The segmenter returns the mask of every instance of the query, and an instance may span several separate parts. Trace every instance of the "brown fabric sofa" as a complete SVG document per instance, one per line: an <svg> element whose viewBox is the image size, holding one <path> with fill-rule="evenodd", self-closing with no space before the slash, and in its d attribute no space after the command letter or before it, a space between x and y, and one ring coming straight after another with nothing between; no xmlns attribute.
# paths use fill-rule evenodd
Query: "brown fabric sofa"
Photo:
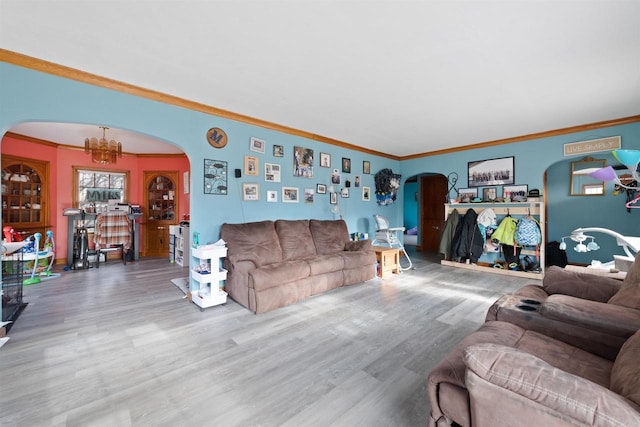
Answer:
<svg viewBox="0 0 640 427"><path fill-rule="evenodd" d="M625 426L640 425L640 364L636 363L640 355L640 330L628 339L613 359L608 359L539 333L506 322L488 321L475 332L465 338L433 369L428 378L428 392L431 405L430 426L449 426L454 422L463 427L490 427L529 425L550 427L563 426Z"/></svg>
<svg viewBox="0 0 640 427"><path fill-rule="evenodd" d="M351 242L346 224L343 220L288 220L266 221L238 224L222 224L220 237L227 242L228 253L223 265L228 271L225 289L231 298L258 314L300 301L308 297L345 285L355 284L374 278L376 259L369 240Z"/></svg>
<svg viewBox="0 0 640 427"><path fill-rule="evenodd" d="M640 328L640 261L638 256L630 268L624 281L552 267L547 270L541 286L535 285L527 285L514 293L506 295L496 301L487 313L486 320L500 320L516 324L526 329L542 333L596 354L610 358L617 354L623 343Z"/></svg>

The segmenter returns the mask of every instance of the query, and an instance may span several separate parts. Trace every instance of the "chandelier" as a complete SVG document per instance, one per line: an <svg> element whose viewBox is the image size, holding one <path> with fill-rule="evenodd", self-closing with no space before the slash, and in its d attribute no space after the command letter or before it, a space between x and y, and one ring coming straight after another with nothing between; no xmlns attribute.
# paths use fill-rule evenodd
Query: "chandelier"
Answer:
<svg viewBox="0 0 640 427"><path fill-rule="evenodd" d="M85 153L90 154L93 162L103 164L116 163L118 157L122 157L122 144L113 140L107 140L105 134L108 127L104 126L99 126L102 130L103 134L102 138L98 139L94 137L85 139Z"/></svg>

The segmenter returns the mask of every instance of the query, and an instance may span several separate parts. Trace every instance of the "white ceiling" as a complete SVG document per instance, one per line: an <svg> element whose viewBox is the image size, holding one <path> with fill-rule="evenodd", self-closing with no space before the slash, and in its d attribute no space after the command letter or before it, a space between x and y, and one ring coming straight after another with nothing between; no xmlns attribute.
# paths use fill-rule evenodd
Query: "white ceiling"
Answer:
<svg viewBox="0 0 640 427"><path fill-rule="evenodd" d="M640 114L640 1L330 1L293 0L287 1L212 1L176 0L162 1L0 0L0 47L123 82L397 156L403 156L529 134ZM82 144L87 131L69 138L63 127L44 127L42 139ZM127 140L125 151L136 151Z"/></svg>

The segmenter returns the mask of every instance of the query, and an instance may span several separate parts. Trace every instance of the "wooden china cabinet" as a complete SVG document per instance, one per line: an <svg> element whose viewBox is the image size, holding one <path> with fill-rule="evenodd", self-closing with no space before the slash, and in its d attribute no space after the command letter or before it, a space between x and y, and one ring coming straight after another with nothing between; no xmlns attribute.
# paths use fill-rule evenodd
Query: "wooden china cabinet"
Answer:
<svg viewBox="0 0 640 427"><path fill-rule="evenodd" d="M48 200L49 190L48 186L49 178L49 162L23 158L6 155L2 155L2 191L2 227L11 227L25 238L39 231L44 237L46 230L51 228L49 221L49 209Z"/></svg>
<svg viewBox="0 0 640 427"><path fill-rule="evenodd" d="M169 226L178 224L179 203L178 186L179 171L144 171L144 188L143 225L145 240L143 255L148 256L169 257Z"/></svg>

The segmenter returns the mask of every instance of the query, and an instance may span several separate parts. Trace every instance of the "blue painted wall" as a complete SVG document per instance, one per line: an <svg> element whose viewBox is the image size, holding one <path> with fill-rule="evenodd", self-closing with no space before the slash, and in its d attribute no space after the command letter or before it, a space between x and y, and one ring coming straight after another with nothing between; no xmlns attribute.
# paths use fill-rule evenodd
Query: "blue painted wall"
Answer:
<svg viewBox="0 0 640 427"><path fill-rule="evenodd" d="M459 175L458 188L467 186L467 162L514 155L516 183L543 190L544 172L554 164L572 159L563 157L563 143L621 135L624 148L640 149L640 123L478 149L408 160L400 162L230 120L42 73L0 62L0 134L4 135L13 125L26 121L43 121L100 124L146 134L173 144L184 150L191 163L191 228L200 232L202 242L218 239L220 225L225 222L240 222L282 218L332 218L328 195L318 195L315 204L283 204L279 193L279 203L266 203L266 190L279 190L283 186L298 187L302 193L306 187L315 188L317 183L329 184L330 169L315 166L314 179L294 177L292 155L294 145L313 149L317 163L321 151L332 155L332 167L340 168L341 157L351 158L352 173L344 176L353 182L357 173L362 176L362 185L375 189L373 175L362 175L362 161L370 160L372 173L387 167L407 178L424 173L440 173L446 176L453 171ZM614 229L623 234L640 235L639 212L625 213L621 207L621 199L607 196L600 198L590 197L581 206L577 198L562 195L569 183L560 181L564 171L550 169L548 219L549 239L554 240L581 226L600 226ZM395 205L378 207L373 194L370 202L362 201L360 189L352 188L349 199L339 198L340 207L351 232L375 232L372 214L378 213L387 217L394 224L402 223L405 199L413 199L413 188L407 193L402 186ZM226 160L230 170L243 169L244 155L255 155L260 161L260 177L229 178L229 194L225 196L204 195L203 182L204 159ZM220 127L228 133L229 143L224 149L214 149L206 143L205 134L210 127ZM282 164L282 183L265 183L262 174L264 161ZM244 182L256 182L260 184L261 201L257 202L242 202L240 185ZM248 150L251 136L267 141L266 154L257 154ZM273 144L284 145L285 158L276 158L271 155Z"/></svg>
<svg viewBox="0 0 640 427"><path fill-rule="evenodd" d="M278 194L278 203L266 203L266 190L280 190L282 186L299 187L301 196L305 188L316 188L317 183L330 184L330 170L337 168L341 170L341 157L351 158L352 174L342 174L342 180L350 179L352 183L350 198L339 198L339 205L350 232L376 232L372 216L376 212L385 215L394 223L401 221L402 197L394 205L381 207L375 203L374 173L383 168L399 170L399 162L382 157L367 154L174 106L46 74L5 63L0 63L0 74L2 81L0 88L0 131L2 135L16 124L27 121L64 122L100 124L146 134L175 145L184 150L191 164L191 230L200 232L201 242L218 240L220 224L283 218L305 218L332 219L335 215L330 211L329 195L317 195L315 204L296 203L282 203L282 195ZM260 164L260 176L236 179L230 174L228 195L204 195L204 159L227 160L230 173L236 168L243 169L244 155L258 156ZM314 150L316 165L313 179L293 177L293 146L300 146ZM214 149L206 142L205 134L212 127L220 127L228 134L229 142L224 149ZM264 161L282 165L282 183L268 183L264 181ZM260 201L243 202L241 196L242 182L260 183ZM267 141L265 155L248 150L251 136ZM362 201L362 188L353 188L355 175L361 175L362 185L372 187L371 201ZM332 169L317 166L321 151L332 155ZM273 144L284 145L285 157L277 158L272 155ZM371 161L371 175L362 174L362 160Z"/></svg>
<svg viewBox="0 0 640 427"><path fill-rule="evenodd" d="M415 196L419 191L419 187L417 182L412 182L404 184L404 192L405 194L403 210L404 223L402 224L407 230L414 227L418 226L418 203Z"/></svg>
<svg viewBox="0 0 640 427"><path fill-rule="evenodd" d="M589 131L538 139L492 147L457 152L403 161L401 165L401 174L405 177L427 173L439 173L447 176L452 172L457 173L459 178L457 188L464 188L468 186L467 162L510 156L515 156L515 185L527 184L529 189L538 188L543 192L545 170L550 169L547 181L547 220L548 241L560 240L562 236L568 235L573 229L581 227L602 227L612 229L624 235L640 236L640 209L626 213L622 196L612 196L613 185L607 184L607 196L595 197L569 197L569 161L580 160L583 156L563 157L563 144L612 136L621 136L622 147L628 149L640 149L640 122ZM603 243L601 250L584 254L575 253L571 244L567 254L571 262L588 263L595 259L605 262L613 259L613 255L622 253L612 240L603 235L597 241ZM608 164L618 164L609 153L594 153L591 157L606 158ZM456 194L449 194L453 199ZM478 194L482 194L481 187Z"/></svg>

